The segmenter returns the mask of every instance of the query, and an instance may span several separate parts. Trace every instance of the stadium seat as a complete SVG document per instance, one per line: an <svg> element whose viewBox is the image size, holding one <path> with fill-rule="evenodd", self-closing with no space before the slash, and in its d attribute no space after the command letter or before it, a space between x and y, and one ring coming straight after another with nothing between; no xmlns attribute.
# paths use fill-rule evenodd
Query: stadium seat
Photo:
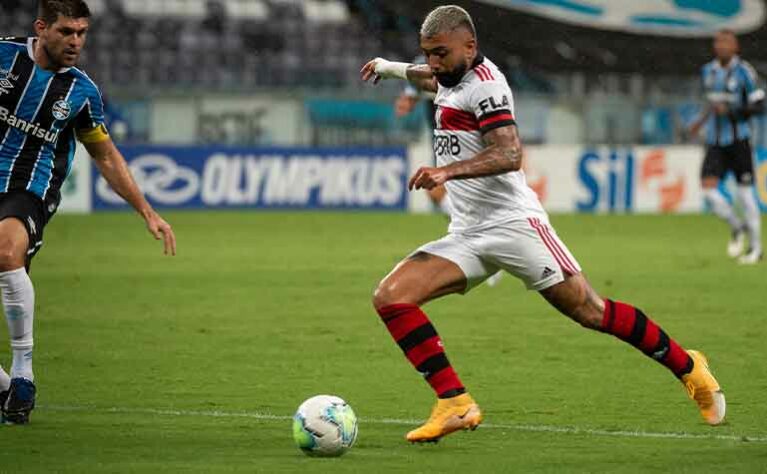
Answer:
<svg viewBox="0 0 767 474"><path fill-rule="evenodd" d="M336 0L307 0L303 3L304 15L308 21L316 23L343 23L349 21L349 11L345 4Z"/></svg>
<svg viewBox="0 0 767 474"><path fill-rule="evenodd" d="M107 11L105 0L89 0L88 5L94 17L98 17Z"/></svg>
<svg viewBox="0 0 767 474"><path fill-rule="evenodd" d="M235 0L226 3L227 13L232 17L248 20L264 21L269 18L270 11L267 5L263 1L257 0Z"/></svg>
<svg viewBox="0 0 767 474"><path fill-rule="evenodd" d="M139 17L144 16L160 16L162 13L161 4L152 0L131 0L129 1L123 0L122 3L126 15Z"/></svg>

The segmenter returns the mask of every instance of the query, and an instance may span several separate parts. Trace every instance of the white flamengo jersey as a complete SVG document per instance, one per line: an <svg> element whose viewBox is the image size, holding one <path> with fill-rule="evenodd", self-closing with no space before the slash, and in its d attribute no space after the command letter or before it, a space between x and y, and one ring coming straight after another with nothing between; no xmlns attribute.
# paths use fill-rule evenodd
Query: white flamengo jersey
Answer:
<svg viewBox="0 0 767 474"><path fill-rule="evenodd" d="M439 86L435 102L437 107L434 149L438 166L444 166L459 161L472 159L486 147L482 135L502 126L515 125L513 96L505 77L491 61L480 54L457 86L449 88ZM467 233L479 231L512 221L532 217L547 217L534 191L527 185L524 173L520 170L496 176L448 181L446 185L450 202L450 233Z"/></svg>

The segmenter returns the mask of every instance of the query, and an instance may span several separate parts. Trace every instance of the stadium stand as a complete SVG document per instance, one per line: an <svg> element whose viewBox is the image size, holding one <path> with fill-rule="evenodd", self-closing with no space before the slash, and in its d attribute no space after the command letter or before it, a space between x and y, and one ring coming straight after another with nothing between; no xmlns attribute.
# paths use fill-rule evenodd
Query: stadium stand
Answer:
<svg viewBox="0 0 767 474"><path fill-rule="evenodd" d="M374 54L406 59L418 53L414 39L420 19L437 1L416 2L396 0L385 3L366 0L239 0L224 2L213 0L91 0L97 24L82 66L106 88L158 86L169 83L225 90L261 87L288 87L305 86L313 88L360 87L355 74L360 64ZM572 84L574 73L583 73L583 94L594 90L648 93L650 87L670 93L696 88L697 69L711 56L709 39L673 39L608 32L569 25L518 12L513 12L481 4L471 5L481 29L483 48L505 68L515 89L541 93L562 92L578 95L577 85ZM18 25L31 25L34 17L34 2L7 1L1 6L0 31L22 35ZM743 37L743 46L756 69L765 69L767 53L753 46L767 38L764 30ZM653 77L652 85L635 85L648 75ZM562 77L568 77L568 84L562 84ZM355 38L354 44L348 44L348 38Z"/></svg>
<svg viewBox="0 0 767 474"><path fill-rule="evenodd" d="M355 83L360 63L382 48L380 42L364 35L365 24L351 15L346 3L338 0L241 0L233 2L221 2L210 0L91 0L96 25L89 39L89 46L82 62L83 68L105 88L161 86L168 84L227 90L260 87L337 87ZM19 25L31 25L35 16L34 3L3 2L0 18L0 31L10 34L23 35L30 31L19 30ZM344 40L350 37L364 37L351 48Z"/></svg>
<svg viewBox="0 0 767 474"><path fill-rule="evenodd" d="M402 123L381 118L379 106L398 94L396 86L384 84L384 93L365 87L358 79L359 66L375 55L407 61L419 52L416 38L421 18L437 1L301 0L90 0L95 22L81 65L109 95L120 100L123 109L127 100L167 94L176 95L197 91L207 93L248 93L259 91L287 90L296 97L306 97L308 104L323 104L312 99L331 99L341 101L374 99L369 107L349 107L340 117L306 105L308 119L326 121L331 129L347 122L386 130L391 142L400 142L403 135L388 132ZM481 48L504 70L519 98L517 106L535 121L525 120L525 135L529 142L548 142L547 115L555 106L581 117L586 117L583 140L590 143L664 143L681 141L679 132L702 94L698 68L711 57L710 39L675 39L589 29L471 1L471 8L481 33ZM35 1L4 0L0 8L0 33L14 35L28 35L35 16ZM767 41L767 29L762 28L742 38L744 53L764 78L767 73L767 52L756 44ZM129 120L134 131L139 122Z"/></svg>

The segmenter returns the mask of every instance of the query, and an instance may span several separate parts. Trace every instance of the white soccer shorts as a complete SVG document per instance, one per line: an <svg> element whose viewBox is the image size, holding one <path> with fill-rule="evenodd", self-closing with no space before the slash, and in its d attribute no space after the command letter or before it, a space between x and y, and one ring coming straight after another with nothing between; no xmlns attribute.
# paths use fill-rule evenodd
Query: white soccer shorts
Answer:
<svg viewBox="0 0 767 474"><path fill-rule="evenodd" d="M467 278L466 292L485 281L489 277L501 269L522 280L528 289L540 291L564 281L566 275L574 275L581 272L581 267L550 225L543 218L531 218L513 221L476 233L452 233L439 240L425 244L413 253L423 252L447 259L459 266Z"/></svg>

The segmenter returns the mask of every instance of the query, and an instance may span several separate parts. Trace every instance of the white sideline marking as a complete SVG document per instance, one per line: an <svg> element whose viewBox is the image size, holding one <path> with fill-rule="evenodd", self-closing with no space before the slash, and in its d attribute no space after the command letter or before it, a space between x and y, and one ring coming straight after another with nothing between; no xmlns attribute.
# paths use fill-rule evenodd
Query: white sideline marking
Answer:
<svg viewBox="0 0 767 474"><path fill-rule="evenodd" d="M616 430L596 429L562 426L546 425L508 424L487 423L480 426L485 429L508 430L526 432L569 434L612 437L633 438L732 441L767 443L767 435L733 435L701 434L678 432L653 432L634 430ZM141 414L161 416L226 418L242 418L272 421L291 421L291 416L254 412L240 412L206 411L119 407L103 408L80 406L45 405L37 408L44 410L66 412L85 412L131 414ZM409 426L418 425L422 421L401 419L376 419L360 418L361 423Z"/></svg>

